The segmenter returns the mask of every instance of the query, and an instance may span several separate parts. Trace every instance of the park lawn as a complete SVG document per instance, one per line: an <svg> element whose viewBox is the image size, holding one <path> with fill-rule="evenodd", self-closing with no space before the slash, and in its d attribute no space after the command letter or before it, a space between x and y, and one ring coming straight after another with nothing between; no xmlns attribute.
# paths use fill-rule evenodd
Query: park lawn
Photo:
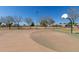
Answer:
<svg viewBox="0 0 79 59"><path fill-rule="evenodd" d="M78 28L74 28L73 30L73 34L71 34L70 29L71 28L56 28L55 31L65 33L72 36L73 37L77 38L78 40L79 38L79 29Z"/></svg>

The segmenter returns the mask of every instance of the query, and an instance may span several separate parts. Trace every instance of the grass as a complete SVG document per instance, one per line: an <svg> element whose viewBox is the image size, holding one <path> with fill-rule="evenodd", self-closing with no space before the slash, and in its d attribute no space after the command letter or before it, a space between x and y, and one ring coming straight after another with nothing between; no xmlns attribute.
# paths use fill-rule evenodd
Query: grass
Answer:
<svg viewBox="0 0 79 59"><path fill-rule="evenodd" d="M73 37L77 38L78 40L79 38L79 29L75 28L74 29L73 34L71 34L70 29L71 28L56 28L55 31L65 33L72 36Z"/></svg>

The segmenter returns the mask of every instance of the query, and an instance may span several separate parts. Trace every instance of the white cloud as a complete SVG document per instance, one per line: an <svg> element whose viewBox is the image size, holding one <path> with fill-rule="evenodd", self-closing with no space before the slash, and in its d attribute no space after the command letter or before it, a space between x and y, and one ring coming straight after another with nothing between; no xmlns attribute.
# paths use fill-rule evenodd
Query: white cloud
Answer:
<svg viewBox="0 0 79 59"><path fill-rule="evenodd" d="M68 14L64 14L60 17L65 19L68 18Z"/></svg>

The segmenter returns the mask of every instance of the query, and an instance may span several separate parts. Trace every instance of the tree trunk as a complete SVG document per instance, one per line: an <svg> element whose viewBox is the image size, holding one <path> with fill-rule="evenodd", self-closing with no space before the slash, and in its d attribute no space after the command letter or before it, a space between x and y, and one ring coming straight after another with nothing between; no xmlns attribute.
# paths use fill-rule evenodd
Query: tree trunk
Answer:
<svg viewBox="0 0 79 59"><path fill-rule="evenodd" d="M18 26L18 31L19 29L19 24Z"/></svg>
<svg viewBox="0 0 79 59"><path fill-rule="evenodd" d="M19 27L20 27L18 22L18 29L19 31Z"/></svg>
<svg viewBox="0 0 79 59"><path fill-rule="evenodd" d="M9 24L8 28L9 26L9 31L11 29L11 25Z"/></svg>
<svg viewBox="0 0 79 59"><path fill-rule="evenodd" d="M9 31L11 29L10 25L9 27Z"/></svg>
<svg viewBox="0 0 79 59"><path fill-rule="evenodd" d="M71 21L71 35L73 32L73 21Z"/></svg>

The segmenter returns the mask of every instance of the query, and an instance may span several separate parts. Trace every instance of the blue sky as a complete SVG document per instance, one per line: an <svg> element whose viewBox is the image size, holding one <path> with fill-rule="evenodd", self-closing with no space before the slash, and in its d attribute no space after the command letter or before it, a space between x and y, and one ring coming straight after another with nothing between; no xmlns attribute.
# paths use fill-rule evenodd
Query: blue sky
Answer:
<svg viewBox="0 0 79 59"><path fill-rule="evenodd" d="M56 23L61 23L59 22L65 23L69 21L67 20L62 20L61 17L62 14L67 13L65 11L72 6L0 6L0 16L20 16L27 17L31 17L35 23L39 21L40 17L45 16L50 16L54 18L52 19L54 19ZM76 5L75 7L72 8L78 8L79 9L78 5L77 7Z"/></svg>

